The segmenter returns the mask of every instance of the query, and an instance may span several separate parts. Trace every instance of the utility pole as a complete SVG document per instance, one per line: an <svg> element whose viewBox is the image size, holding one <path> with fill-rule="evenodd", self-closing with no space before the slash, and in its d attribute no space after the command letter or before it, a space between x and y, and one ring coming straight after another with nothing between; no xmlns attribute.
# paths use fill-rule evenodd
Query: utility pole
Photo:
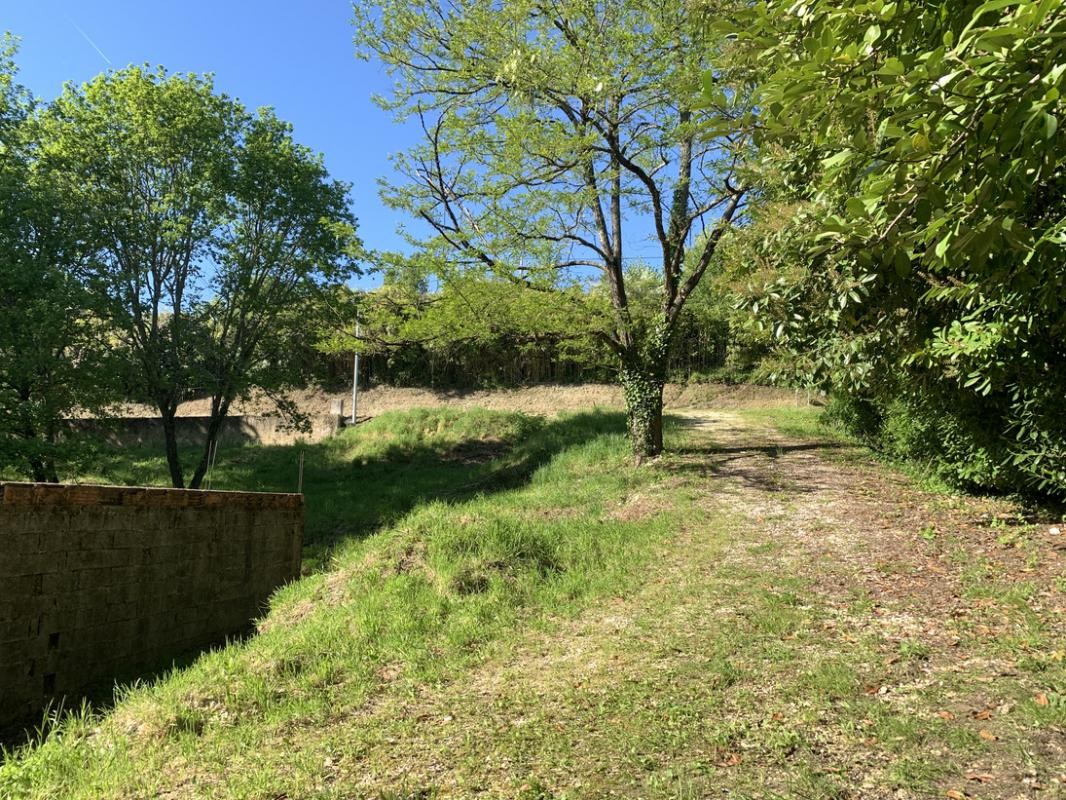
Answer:
<svg viewBox="0 0 1066 800"><path fill-rule="evenodd" d="M351 426L356 424L357 414L358 377L359 373L359 352L357 348L354 353L353 375L352 394L352 405L350 422ZM356 338L360 337L360 325L357 319L356 324Z"/></svg>

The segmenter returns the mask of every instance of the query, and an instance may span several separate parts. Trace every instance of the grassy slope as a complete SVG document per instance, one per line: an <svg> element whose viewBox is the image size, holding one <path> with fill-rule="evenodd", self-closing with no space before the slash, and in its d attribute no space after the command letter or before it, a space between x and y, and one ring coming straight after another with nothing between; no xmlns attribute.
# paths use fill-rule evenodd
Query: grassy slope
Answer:
<svg viewBox="0 0 1066 800"><path fill-rule="evenodd" d="M510 453L467 474L403 495L404 515L378 514L388 525L373 536L341 541L330 571L310 576L279 595L259 637L210 655L152 687L133 690L102 723L75 720L42 746L20 754L0 770L0 797L416 798L486 796L536 800L590 797L873 798L1053 796L1065 786L1066 670L1060 636L1063 581L1047 583L1046 567L1057 562L1029 525L987 537L959 524L978 510L967 499L922 495L859 452L842 447L828 460L774 443L825 437L811 412L777 410L736 413L749 427L672 428L675 454L639 470L628 469L617 417L584 416L547 424L509 415L399 414L321 457L322 487L347 485L352 460L399 470L393 482L419 487L418 473L452 463L463 438L515 441ZM315 523L326 539L345 511ZM501 469L507 488L493 492L492 471Z"/></svg>
<svg viewBox="0 0 1066 800"><path fill-rule="evenodd" d="M520 620L573 610L591 596L622 589L665 529L665 521L651 524L604 518L604 508L631 489L654 480L654 475L623 469L626 448L617 414L572 415L548 422L515 414L434 410L384 415L358 431L309 450L306 488L311 542L337 544L330 572L313 575L279 593L258 637L210 654L152 686L129 689L97 734L95 720L71 721L42 746L8 762L0 772L0 796L72 797L151 796L173 779L166 765L183 759L195 774L230 767L228 792L241 796L294 780L285 750L276 747L287 729L328 725L335 714L362 707L386 674L401 673L413 684L440 681L506 638ZM229 459L214 484L220 488L281 488L294 461L288 448L251 448ZM123 473L114 462L103 466L99 479L148 483L160 475L160 463L144 458ZM505 446L511 449L486 464L463 463ZM360 538L382 521L388 526L368 541Z"/></svg>
<svg viewBox="0 0 1066 800"><path fill-rule="evenodd" d="M291 492L297 489L299 455L305 455L304 493L306 498L305 560L309 568L324 566L334 545L362 537L397 520L418 505L435 498L458 499L519 483L559 450L619 429L620 417L612 413L572 414L550 421L513 412L438 408L387 412L356 429L345 429L336 437L319 443L290 446L246 446L221 448L210 486L215 489ZM127 485L170 485L166 464L157 446L133 450L105 449L96 454L93 467L78 475L78 481Z"/></svg>

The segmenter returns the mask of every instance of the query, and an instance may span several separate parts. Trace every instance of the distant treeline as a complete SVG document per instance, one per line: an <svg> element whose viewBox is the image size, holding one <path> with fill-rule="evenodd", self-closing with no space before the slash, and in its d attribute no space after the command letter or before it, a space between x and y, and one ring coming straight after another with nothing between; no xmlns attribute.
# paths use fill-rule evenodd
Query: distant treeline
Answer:
<svg viewBox="0 0 1066 800"><path fill-rule="evenodd" d="M415 343L403 345L390 350L363 354L360 359L360 382L364 385L382 385L444 389L508 388L541 383L608 383L616 380L616 369L608 354L588 343L581 348L552 336L534 343L520 342L502 336L490 344L482 342L462 342L431 348ZM737 382L757 378L750 366L742 363L749 350L732 335L726 320L704 320L704 324L689 324L679 333L669 358L668 373L670 382L712 381ZM347 385L352 380L353 352L324 353L308 346L301 355L303 369L308 381L332 388Z"/></svg>

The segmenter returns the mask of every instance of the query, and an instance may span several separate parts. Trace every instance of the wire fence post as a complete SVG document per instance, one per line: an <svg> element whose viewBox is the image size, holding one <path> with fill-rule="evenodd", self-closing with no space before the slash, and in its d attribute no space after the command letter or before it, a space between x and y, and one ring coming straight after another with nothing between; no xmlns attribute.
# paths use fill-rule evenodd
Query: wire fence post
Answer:
<svg viewBox="0 0 1066 800"><path fill-rule="evenodd" d="M218 441L217 439L209 445L208 454L207 472L205 482L205 489L211 490L214 467L217 459Z"/></svg>
<svg viewBox="0 0 1066 800"><path fill-rule="evenodd" d="M299 457L298 468L298 482L297 493L303 495L304 462L304 454L301 450Z"/></svg>
<svg viewBox="0 0 1066 800"><path fill-rule="evenodd" d="M354 353L353 366L352 399L352 407L351 411L350 424L355 425L357 418L357 402L358 388L359 366L359 351L357 348ZM358 339L361 333L360 324L357 319L356 324L356 338ZM358 341L355 346L358 347Z"/></svg>

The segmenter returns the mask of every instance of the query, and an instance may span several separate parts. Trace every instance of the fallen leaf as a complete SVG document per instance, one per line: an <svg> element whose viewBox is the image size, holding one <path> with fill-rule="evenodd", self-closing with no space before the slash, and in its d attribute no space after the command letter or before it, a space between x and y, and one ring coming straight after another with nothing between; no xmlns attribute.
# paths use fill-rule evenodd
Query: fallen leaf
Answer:
<svg viewBox="0 0 1066 800"><path fill-rule="evenodd" d="M981 783L986 783L994 780L994 776L990 774L986 773L967 772L965 776L967 780L973 781Z"/></svg>
<svg viewBox="0 0 1066 800"><path fill-rule="evenodd" d="M987 708L980 711L971 712L973 717L978 720L989 720L992 716L992 712Z"/></svg>
<svg viewBox="0 0 1066 800"><path fill-rule="evenodd" d="M949 798L952 800L965 800L967 796L965 793L957 790L949 790L945 792L945 797Z"/></svg>
<svg viewBox="0 0 1066 800"><path fill-rule="evenodd" d="M1040 706L1049 706L1049 699L1045 692L1039 692L1033 698L1035 703Z"/></svg>
<svg viewBox="0 0 1066 800"><path fill-rule="evenodd" d="M945 720L955 720L955 715L951 712L946 710L942 710L937 712L937 716Z"/></svg>
<svg viewBox="0 0 1066 800"><path fill-rule="evenodd" d="M718 766L723 767L730 767L738 765L741 761L739 753L733 752L724 761L718 762Z"/></svg>
<svg viewBox="0 0 1066 800"><path fill-rule="evenodd" d="M979 737L987 741L994 741L998 739L998 737L990 731L986 729L981 729L979 732Z"/></svg>
<svg viewBox="0 0 1066 800"><path fill-rule="evenodd" d="M879 693L881 689L881 685L869 685L865 687L864 692L868 695L875 695Z"/></svg>

